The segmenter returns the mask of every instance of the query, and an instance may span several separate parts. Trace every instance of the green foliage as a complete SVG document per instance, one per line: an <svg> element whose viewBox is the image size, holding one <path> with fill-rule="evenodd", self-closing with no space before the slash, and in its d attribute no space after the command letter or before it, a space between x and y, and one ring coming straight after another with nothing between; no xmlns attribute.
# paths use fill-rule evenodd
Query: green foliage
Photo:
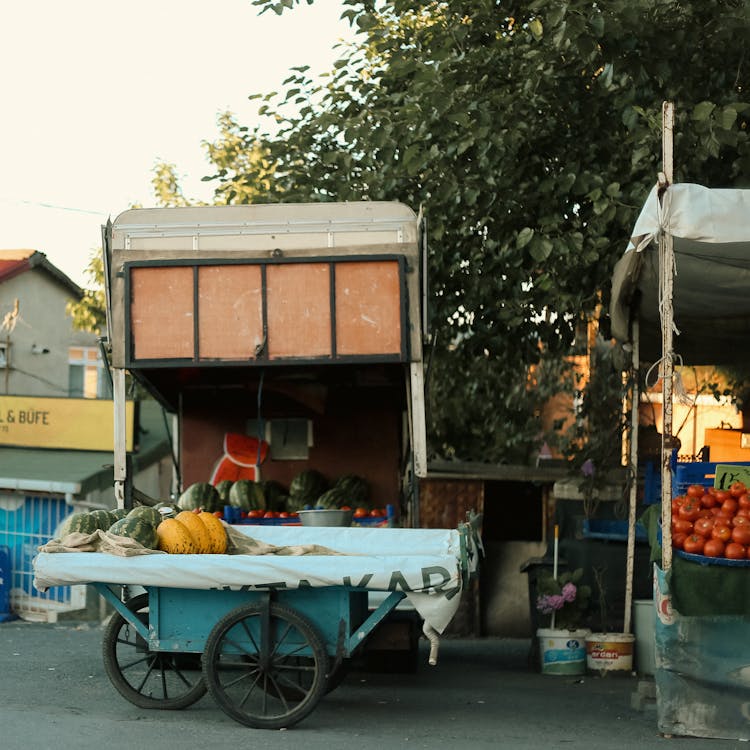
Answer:
<svg viewBox="0 0 750 750"><path fill-rule="evenodd" d="M106 302L105 298L103 262L100 251L92 252L89 263L85 272L90 284L84 291L81 300L68 302L66 306L66 313L72 317L74 329L101 335L106 329Z"/></svg>
<svg viewBox="0 0 750 750"><path fill-rule="evenodd" d="M577 321L595 319L599 304L606 310L612 266L621 255L638 212L661 167L661 107L664 100L675 101L675 179L719 187L746 187L749 170L746 40L750 32L746 0L726 0L719 5L698 0L632 0L502 3L480 0L345 0L343 14L357 32L356 43L341 48L340 57L323 83L313 82L305 66L291 69L283 91L259 95L259 113L269 125L250 134L227 116L221 124L221 135L209 150L218 202L267 201L398 200L424 211L428 219L429 315L436 342L430 356L429 430L432 454L517 463L531 456L541 439L538 404L573 378L567 361ZM253 0L261 11L284 12L300 0ZM532 374L549 362L551 374L531 387Z"/></svg>

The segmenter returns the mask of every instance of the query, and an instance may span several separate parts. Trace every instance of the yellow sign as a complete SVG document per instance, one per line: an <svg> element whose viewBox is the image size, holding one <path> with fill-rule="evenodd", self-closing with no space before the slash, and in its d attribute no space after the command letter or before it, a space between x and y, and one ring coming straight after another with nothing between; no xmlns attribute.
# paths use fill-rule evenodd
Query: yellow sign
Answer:
<svg viewBox="0 0 750 750"><path fill-rule="evenodd" d="M0 396L0 446L100 451L112 452L114 448L114 419L113 402L109 400L70 398L50 398L30 396ZM132 452L134 429L134 402L126 402L126 449Z"/></svg>

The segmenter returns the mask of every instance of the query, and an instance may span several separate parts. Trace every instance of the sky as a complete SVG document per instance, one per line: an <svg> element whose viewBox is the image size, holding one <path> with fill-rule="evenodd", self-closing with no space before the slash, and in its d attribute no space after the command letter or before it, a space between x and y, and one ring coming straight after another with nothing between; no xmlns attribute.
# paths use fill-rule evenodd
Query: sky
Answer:
<svg viewBox="0 0 750 750"><path fill-rule="evenodd" d="M0 249L36 249L80 286L90 284L84 270L101 245L101 225L133 204L155 205L150 181L156 161L175 163L185 197L210 201L212 188L199 180L211 171L200 143L217 136L217 114L229 109L251 129L257 122L257 101L248 101L248 94L283 90L282 83L294 66L307 65L315 76L329 71L338 55L335 45L354 36L347 22L340 20L341 0L317 0L311 7L305 3L279 16L272 12L260 15L250 0L27 0L0 4L0 59L2 102L0 121Z"/></svg>

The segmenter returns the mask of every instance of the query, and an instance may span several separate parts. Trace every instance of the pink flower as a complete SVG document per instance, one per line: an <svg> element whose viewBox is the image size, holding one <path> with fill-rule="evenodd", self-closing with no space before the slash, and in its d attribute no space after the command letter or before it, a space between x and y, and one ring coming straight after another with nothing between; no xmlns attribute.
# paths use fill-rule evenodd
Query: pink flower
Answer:
<svg viewBox="0 0 750 750"><path fill-rule="evenodd" d="M571 582L567 582L563 587L561 593L564 602L571 602L575 601L577 590L576 586Z"/></svg>

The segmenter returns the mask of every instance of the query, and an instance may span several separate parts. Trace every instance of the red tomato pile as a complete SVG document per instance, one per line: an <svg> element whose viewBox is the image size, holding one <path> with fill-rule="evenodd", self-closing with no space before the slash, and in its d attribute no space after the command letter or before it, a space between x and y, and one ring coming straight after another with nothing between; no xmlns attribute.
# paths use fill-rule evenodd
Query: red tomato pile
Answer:
<svg viewBox="0 0 750 750"><path fill-rule="evenodd" d="M693 554L737 560L750 559L750 494L745 484L737 480L726 491L697 484L690 485L684 494L672 499L672 547Z"/></svg>

